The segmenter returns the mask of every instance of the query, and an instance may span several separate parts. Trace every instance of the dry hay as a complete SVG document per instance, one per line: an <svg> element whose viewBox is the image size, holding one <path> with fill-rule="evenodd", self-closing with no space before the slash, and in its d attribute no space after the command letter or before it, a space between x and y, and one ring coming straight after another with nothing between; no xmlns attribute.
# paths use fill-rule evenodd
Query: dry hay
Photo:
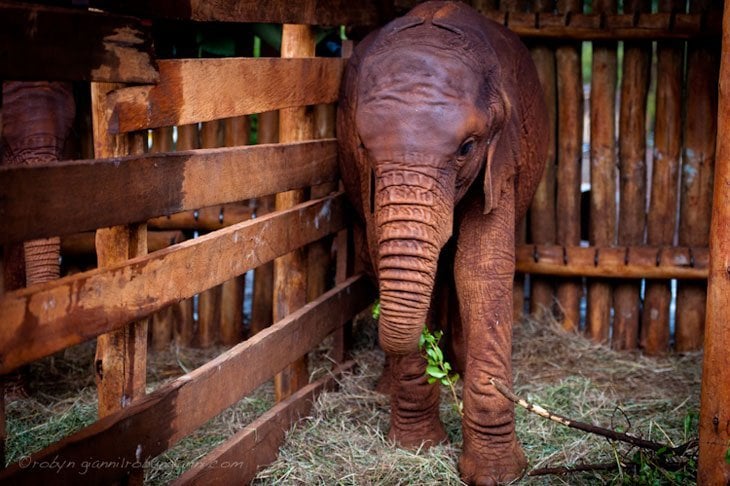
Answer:
<svg viewBox="0 0 730 486"><path fill-rule="evenodd" d="M697 434L701 354L674 355L661 358L648 358L636 353L617 352L594 344L578 335L566 333L552 320L538 321L528 319L515 326L513 361L515 373L515 391L524 398L573 419L617 429L657 441L678 445ZM407 451L396 448L386 440L388 425L388 399L372 390L382 368L383 354L376 350L362 350L355 355L360 369L342 380L340 390L321 395L311 416L302 420L288 435L278 460L259 474L255 482L261 484L460 484L456 464L461 444L460 421L445 390L442 394L441 414L452 443L427 450ZM614 461L616 457L629 459L637 451L623 444L613 444L604 439L560 425L517 408L517 429L532 469L550 466L567 466ZM644 481L653 484L687 484L687 478L665 477L653 470L638 476L615 470L557 476L524 478L519 484L635 484Z"/></svg>

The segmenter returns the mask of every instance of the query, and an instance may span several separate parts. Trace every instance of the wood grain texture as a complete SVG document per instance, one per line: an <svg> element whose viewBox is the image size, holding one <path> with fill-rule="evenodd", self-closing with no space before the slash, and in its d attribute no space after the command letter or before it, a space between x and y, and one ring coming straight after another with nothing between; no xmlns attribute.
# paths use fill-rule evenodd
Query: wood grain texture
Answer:
<svg viewBox="0 0 730 486"><path fill-rule="evenodd" d="M85 232L66 236L61 239L61 254L65 257L70 257L90 255L95 253L95 232ZM147 231L147 252L151 253L186 240L184 235L181 231Z"/></svg>
<svg viewBox="0 0 730 486"><path fill-rule="evenodd" d="M294 2L286 0L269 0L265 2L226 0L184 0L180 1L164 0L145 1L139 0L112 1L108 0L92 0L92 4L113 10L127 12L147 17L210 22L230 22L285 23L327 26L354 25L377 26L390 19L387 3L371 0L362 0L355 2L344 0L301 0Z"/></svg>
<svg viewBox="0 0 730 486"><path fill-rule="evenodd" d="M186 211L165 216L161 216L147 221L148 228L159 230L195 230L208 232L217 230L251 219L254 213L253 208L237 203L231 203L222 205L206 207L191 211Z"/></svg>
<svg viewBox="0 0 730 486"><path fill-rule="evenodd" d="M355 365L354 361L349 361L334 368L329 374L310 384L305 386L286 399L278 403L250 424L246 426L229 439L195 463L193 467L184 473L171 484L176 485L246 484L253 480L258 470L274 461L278 456L279 449L285 438L286 433L295 423L309 414L317 397L323 392L334 389L341 375L352 370Z"/></svg>
<svg viewBox="0 0 730 486"><path fill-rule="evenodd" d="M517 247L516 254L517 271L522 272L567 277L578 276L607 278L638 279L643 278L697 280L707 279L708 272L708 249L700 247L674 247L670 248L641 246L633 247L591 247L548 245L522 245Z"/></svg>
<svg viewBox="0 0 730 486"><path fill-rule="evenodd" d="M64 80L133 83L155 83L158 79L152 45L151 26L136 18L79 9L73 9L3 1L0 7L0 79L13 80Z"/></svg>
<svg viewBox="0 0 730 486"><path fill-rule="evenodd" d="M636 246L644 243L646 216L647 175L646 160L646 112L651 62L651 45L645 42L625 42L624 47L619 115L619 193L618 245ZM638 348L641 310L641 282L621 282L614 287L614 317L611 347L618 350L633 349ZM625 4L624 13L643 13L651 11L651 3L646 0L636 0Z"/></svg>
<svg viewBox="0 0 730 486"><path fill-rule="evenodd" d="M557 134L558 152L556 181L557 185L556 206L556 242L562 245L575 246L580 245L581 231L581 214L580 197L582 154L583 120L583 85L581 65L581 48L579 43L566 43L558 46L555 51L557 83ZM581 279L559 279L557 286L556 295L563 328L570 331L577 331L580 326L580 304L583 292L583 285ZM558 11L567 16L582 12L582 2L578 0L560 0L557 5Z"/></svg>
<svg viewBox="0 0 730 486"><path fill-rule="evenodd" d="M727 461L727 451L730 440L730 355L730 329L728 325L728 312L730 308L730 85L730 2L725 2L724 7L722 51L719 78L719 97L717 127L717 145L714 176L714 188L710 234L710 271L707 290L707 312L705 330L699 430L699 456L697 482L702 485L730 484L730 465Z"/></svg>
<svg viewBox="0 0 730 486"><path fill-rule="evenodd" d="M305 304L307 300L307 253L305 248L300 248L274 261L274 280L273 313L274 323ZM283 143L310 139L314 139L314 127L313 110L307 107L283 108L279 115L279 141ZM313 31L309 26L288 24L283 26L281 54L283 58L311 58L315 53L315 40ZM274 378L276 401L283 400L308 382L308 369L306 355L302 359L295 361ZM304 190L295 190L275 195L275 207L278 212L302 202L307 198Z"/></svg>
<svg viewBox="0 0 730 486"><path fill-rule="evenodd" d="M20 365L89 339L147 315L167 305L192 296L293 250L341 229L344 225L343 215L344 195L338 194L239 224L115 266L74 275L54 282L6 293L0 301L0 323L5 331L0 336L0 373L5 373Z"/></svg>
<svg viewBox="0 0 730 486"><path fill-rule="evenodd" d="M686 87L683 135L682 165L678 240L680 245L709 245L713 185L714 162L717 127L717 98L719 49L711 43L688 43L686 57ZM705 322L706 300L706 286L680 283L677 288L677 306L675 336L675 349L680 352L697 350L702 347ZM710 1L694 1L692 7L695 12L707 11L712 15L721 15L716 11L709 12Z"/></svg>
<svg viewBox="0 0 730 486"><path fill-rule="evenodd" d="M0 473L0 482L16 484L69 484L82 480L91 484L106 484L124 478L136 461L142 462L161 453L268 380L294 358L302 356L329 334L372 302L375 292L365 278L360 276L352 278L250 339L234 347L197 369L165 385L126 409L107 417L47 448L30 456L25 468L16 463ZM50 460L55 457L69 466L60 471L35 466L46 460ZM84 461L112 461L107 468L83 468Z"/></svg>
<svg viewBox="0 0 730 486"><path fill-rule="evenodd" d="M158 216L251 198L335 180L338 175L335 140L326 140L286 144L198 150L84 161L62 162L44 166L0 169L0 241L4 243L40 237L75 233L107 226L143 221ZM135 187L136 197L130 198L126 191L127 187Z"/></svg>
<svg viewBox="0 0 730 486"><path fill-rule="evenodd" d="M616 242L616 205L615 200L616 186L615 107L615 102L617 75L617 65L616 42L595 42L593 46L590 110L590 174L591 186L589 240L592 245L601 246L613 246ZM587 282L588 296L586 330L590 338L597 342L608 342L611 323L612 287L607 281L594 281ZM611 14L616 12L616 0L601 0L592 5L595 13Z"/></svg>
<svg viewBox="0 0 730 486"><path fill-rule="evenodd" d="M344 61L337 58L223 58L210 59L161 60L159 64L160 78L158 85L125 88L117 91L111 99L108 108L111 112L111 129L117 133L164 126L186 124L262 112L282 108L333 102L337 100Z"/></svg>

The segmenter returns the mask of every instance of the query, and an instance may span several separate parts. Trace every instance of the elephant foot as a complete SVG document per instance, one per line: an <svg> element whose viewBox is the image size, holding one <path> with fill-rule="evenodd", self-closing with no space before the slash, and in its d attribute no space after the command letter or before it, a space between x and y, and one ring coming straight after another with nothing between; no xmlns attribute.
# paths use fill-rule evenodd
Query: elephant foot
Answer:
<svg viewBox="0 0 730 486"><path fill-rule="evenodd" d="M512 444L497 454L483 455L477 454L466 449L462 454L459 461L459 469L462 479L467 485L492 486L507 484L520 478L525 474L528 463L523 450L519 443L515 440Z"/></svg>
<svg viewBox="0 0 730 486"><path fill-rule="evenodd" d="M426 449L439 444L448 442L448 437L439 419L435 417L435 420L430 420L421 424L413 424L406 429L398 427L392 423L388 435L388 439L394 442L400 447L406 449Z"/></svg>

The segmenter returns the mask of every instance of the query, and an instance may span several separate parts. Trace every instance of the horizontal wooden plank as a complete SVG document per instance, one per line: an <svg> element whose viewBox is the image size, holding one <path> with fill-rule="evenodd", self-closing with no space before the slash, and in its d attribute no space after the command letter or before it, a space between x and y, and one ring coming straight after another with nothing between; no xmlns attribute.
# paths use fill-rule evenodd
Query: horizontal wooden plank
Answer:
<svg viewBox="0 0 730 486"><path fill-rule="evenodd" d="M355 2L347 0L269 0L257 2L253 1L225 0L212 1L208 0L125 0L121 1L103 0L90 0L93 5L114 10L127 12L147 17L199 21L243 22L270 23L289 23L326 26L351 25L379 25L389 18L385 15L389 10L382 8L388 5L382 1L370 0L359 0Z"/></svg>
<svg viewBox="0 0 730 486"><path fill-rule="evenodd" d="M248 206L243 206L239 204L227 204L229 205L214 206L203 208L199 210L189 211L177 213L152 219L148 221L148 228L163 229L178 229L208 231L213 231L236 224L249 219L254 215L254 209Z"/></svg>
<svg viewBox="0 0 730 486"><path fill-rule="evenodd" d="M151 31L151 26L135 18L80 9L60 8L33 4L0 2L0 79L13 80L57 80L100 81L130 83L155 83L159 78L153 55Z"/></svg>
<svg viewBox="0 0 730 486"><path fill-rule="evenodd" d="M669 248L655 247L613 247L609 248L589 247L565 247L554 245L522 245L517 248L516 255L517 272L567 277L583 276L588 277L623 278L637 279L706 279L708 274L709 256L708 248L673 247Z"/></svg>
<svg viewBox="0 0 730 486"><path fill-rule="evenodd" d="M117 133L167 126L189 124L217 119L264 112L282 108L333 102L337 100L344 61L338 58L226 58L222 59L188 59L159 61L160 79L158 85L123 88L110 94L107 107L110 111L110 132Z"/></svg>
<svg viewBox="0 0 730 486"><path fill-rule="evenodd" d="M548 12L531 13L523 12L509 12L488 10L483 12L486 16L510 29L522 37L561 40L648 40L697 39L715 38L719 41L721 33L721 17L703 14L662 13L620 14L609 15L603 14L563 14Z"/></svg>
<svg viewBox="0 0 730 486"><path fill-rule="evenodd" d="M287 432L296 421L310 413L313 403L321 392L333 389L340 375L354 368L355 362L349 361L336 367L326 376L304 387L283 401L278 403L253 422L245 427L224 443L209 453L171 484L176 485L244 484L248 484L255 476L259 468L269 464L275 460Z"/></svg>
<svg viewBox="0 0 730 486"><path fill-rule="evenodd" d="M72 256L86 256L94 255L96 250L95 240L96 236L96 232L85 232L64 236L61 240L61 253L63 257ZM147 252L151 253L181 242L186 239L182 231L147 231Z"/></svg>
<svg viewBox="0 0 730 486"><path fill-rule="evenodd" d="M350 279L273 325L190 373L175 380L121 411L100 420L92 425L0 472L0 481L14 485L31 484L106 484L120 479L133 468L158 455L268 380L293 360L302 356L328 335L372 302L374 290L362 276ZM44 462L54 460L65 465L59 468L43 467ZM103 463L107 467L91 467L87 465Z"/></svg>
<svg viewBox="0 0 730 486"><path fill-rule="evenodd" d="M241 223L142 257L135 258L121 264L102 269L98 269L4 294L0 301L0 375L21 365L105 333L141 318L172 303L192 296L334 232L344 227L344 196L340 193Z"/></svg>
<svg viewBox="0 0 730 486"><path fill-rule="evenodd" d="M0 243L76 233L104 227L145 221L153 217L266 195L335 180L338 175L335 140L197 150L107 159L65 162L32 167L0 168ZM134 188L134 197L130 197L130 188Z"/></svg>

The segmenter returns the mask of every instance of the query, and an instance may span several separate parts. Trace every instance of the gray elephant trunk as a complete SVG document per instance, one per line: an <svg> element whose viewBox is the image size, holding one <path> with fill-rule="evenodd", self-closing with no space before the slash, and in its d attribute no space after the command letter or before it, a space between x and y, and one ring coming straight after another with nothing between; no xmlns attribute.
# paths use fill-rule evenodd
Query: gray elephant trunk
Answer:
<svg viewBox="0 0 730 486"><path fill-rule="evenodd" d="M435 179L421 175L410 179L421 180L430 179L432 184L405 185L400 184L388 185L388 181L408 179L404 173L404 177L381 177L380 182L385 181L376 197L375 220L377 235L377 257L381 307L379 337L381 347L388 353L401 355L416 351L419 337L426 322L433 292L439 254L443 246L451 235L452 229L453 196L446 195L438 188Z"/></svg>

